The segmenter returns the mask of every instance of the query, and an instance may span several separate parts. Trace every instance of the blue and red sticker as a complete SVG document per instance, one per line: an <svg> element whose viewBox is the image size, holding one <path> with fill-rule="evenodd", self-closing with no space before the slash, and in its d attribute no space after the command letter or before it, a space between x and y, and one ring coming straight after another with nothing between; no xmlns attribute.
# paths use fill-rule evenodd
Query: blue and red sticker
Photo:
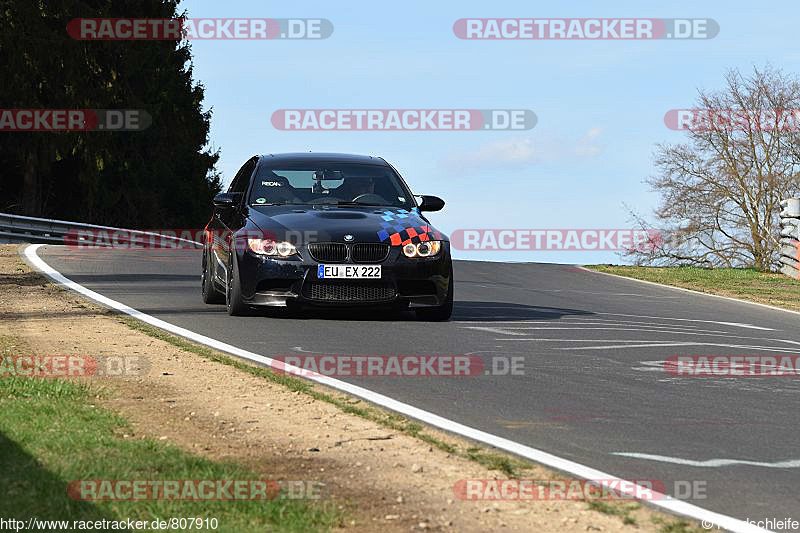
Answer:
<svg viewBox="0 0 800 533"><path fill-rule="evenodd" d="M376 233L382 242L388 240L392 246L399 246L411 243L415 244L431 240L437 240L441 239L441 234L433 229L422 221L417 215L415 211L410 211L404 209L386 210L382 216L381 226L384 228Z"/></svg>

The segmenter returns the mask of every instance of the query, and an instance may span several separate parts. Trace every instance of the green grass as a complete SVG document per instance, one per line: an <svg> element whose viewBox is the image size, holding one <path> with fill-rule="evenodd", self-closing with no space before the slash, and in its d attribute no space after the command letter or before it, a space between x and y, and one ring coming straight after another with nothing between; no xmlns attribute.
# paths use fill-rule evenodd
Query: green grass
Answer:
<svg viewBox="0 0 800 533"><path fill-rule="evenodd" d="M630 516L630 512L640 509L640 505L636 503L632 504L624 504L617 502L611 502L600 500L592 500L586 503L591 510L614 516L620 516L626 525L636 525L636 521L634 517Z"/></svg>
<svg viewBox="0 0 800 533"><path fill-rule="evenodd" d="M613 501L593 500L587 502L588 508L594 511L613 516L619 516L622 520L623 524L638 527L637 520L630 514L642 508L641 504L637 503L627 503L620 501ZM651 517L651 522L659 533L699 533L705 530L684 519L655 515Z"/></svg>
<svg viewBox="0 0 800 533"><path fill-rule="evenodd" d="M680 519L666 520L654 515L651 520L656 527L657 525L659 533L700 533L708 530L707 529L698 527L685 520ZM714 530L719 531L715 526Z"/></svg>
<svg viewBox="0 0 800 533"><path fill-rule="evenodd" d="M342 518L332 502L277 499L273 501L158 501L88 502L72 500L65 492L69 481L79 479L260 479L265 477L235 464L216 462L190 454L170 444L148 439L123 439L122 434L128 427L125 420L112 412L94 406L96 393L81 383L62 380L0 377L0 517L22 519L34 517L44 520L144 520L197 517L219 519L219 531L325 531L339 524ZM23 346L13 338L0 337L0 353L6 355L23 353Z"/></svg>
<svg viewBox="0 0 800 533"><path fill-rule="evenodd" d="M589 265L592 270L704 292L767 304L792 310L800 310L800 282L776 273L759 272L753 269L741 269L729 268L707 269L695 267L648 267L601 265Z"/></svg>

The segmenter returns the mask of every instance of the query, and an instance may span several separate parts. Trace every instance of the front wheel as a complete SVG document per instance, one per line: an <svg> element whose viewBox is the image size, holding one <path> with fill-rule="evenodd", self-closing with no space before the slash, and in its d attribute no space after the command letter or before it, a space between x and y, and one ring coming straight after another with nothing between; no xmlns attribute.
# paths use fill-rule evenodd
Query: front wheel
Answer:
<svg viewBox="0 0 800 533"><path fill-rule="evenodd" d="M204 252L203 256L202 265L201 283L202 287L202 297L205 304L222 304L226 302L225 294L218 290L214 282L212 269L210 268L209 259L210 252Z"/></svg>
<svg viewBox="0 0 800 533"><path fill-rule="evenodd" d="M236 259L236 254L232 252L229 264L229 270L227 274L226 285L226 305L229 316L246 316L251 314L251 308L245 304L242 298L238 265Z"/></svg>
<svg viewBox="0 0 800 533"><path fill-rule="evenodd" d="M454 294L454 285L452 265L451 264L450 271L449 286L446 298L445 303L440 306L435 307L421 308L415 310L416 316L418 320L427 321L446 321L450 319L453 310Z"/></svg>

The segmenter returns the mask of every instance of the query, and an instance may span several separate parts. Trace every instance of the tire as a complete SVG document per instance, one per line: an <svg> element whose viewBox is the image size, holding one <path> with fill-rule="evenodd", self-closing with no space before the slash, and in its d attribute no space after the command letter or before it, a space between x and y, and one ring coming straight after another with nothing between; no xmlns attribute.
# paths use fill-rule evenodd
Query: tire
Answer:
<svg viewBox="0 0 800 533"><path fill-rule="evenodd" d="M454 286L452 264L450 270L449 287L445 302L443 305L436 307L420 308L415 310L417 319L423 321L446 321L450 319L453 310L454 292L453 288Z"/></svg>
<svg viewBox="0 0 800 533"><path fill-rule="evenodd" d="M201 283L202 287L202 297L205 304L225 304L225 294L218 290L214 282L212 273L210 272L209 263L209 252L204 252L202 263Z"/></svg>
<svg viewBox="0 0 800 533"><path fill-rule="evenodd" d="M241 293L241 286L239 276L238 265L236 259L236 254L232 252L231 257L229 270L226 282L226 305L229 316L249 316L252 312L251 308L244 303Z"/></svg>

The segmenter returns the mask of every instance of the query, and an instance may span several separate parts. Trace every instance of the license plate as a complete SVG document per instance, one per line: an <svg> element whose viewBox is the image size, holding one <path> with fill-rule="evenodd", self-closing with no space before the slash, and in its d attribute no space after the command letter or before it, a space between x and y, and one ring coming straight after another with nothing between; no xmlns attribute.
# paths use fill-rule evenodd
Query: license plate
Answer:
<svg viewBox="0 0 800 533"><path fill-rule="evenodd" d="M320 264L318 267L318 278L323 279L381 279L381 265L330 265Z"/></svg>

